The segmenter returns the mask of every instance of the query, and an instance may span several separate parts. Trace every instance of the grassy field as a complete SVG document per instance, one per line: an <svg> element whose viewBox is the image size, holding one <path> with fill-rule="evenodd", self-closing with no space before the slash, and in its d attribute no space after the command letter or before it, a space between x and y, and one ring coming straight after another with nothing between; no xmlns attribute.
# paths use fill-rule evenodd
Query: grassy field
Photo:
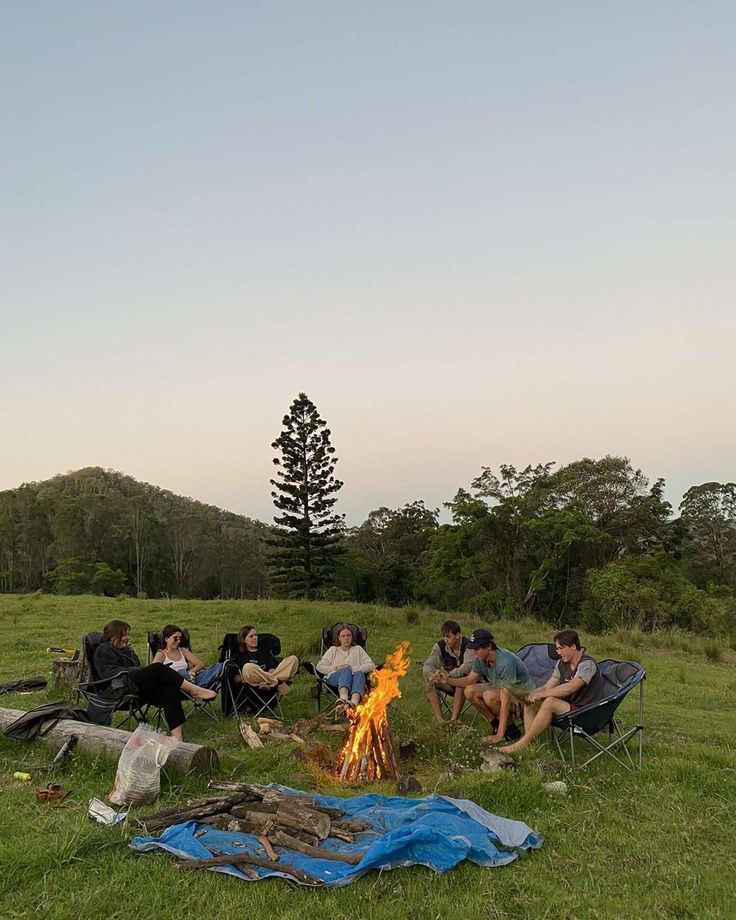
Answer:
<svg viewBox="0 0 736 920"><path fill-rule="evenodd" d="M76 753L67 763L50 769L54 749L39 741L28 747L0 738L0 918L165 918L242 916L341 920L345 918L542 918L566 915L578 918L736 918L736 836L732 814L736 805L735 652L728 646L681 633L650 636L623 633L584 637L593 656L635 659L646 665L644 770L632 776L609 761L579 772L560 771L544 779L564 778L570 790L564 798L543 792L537 759L553 757L543 743L521 758L518 771L492 777L477 770L479 728L434 726L421 693L421 669L414 665L403 683L403 697L392 706L392 724L397 737L412 737L419 747L412 769L426 792L458 790L493 813L524 821L545 837L544 847L502 869L482 869L466 863L444 877L421 867L369 874L344 890L322 891L296 889L278 879L251 884L210 872L179 873L168 855L136 855L127 848L128 830L95 826L86 815L88 799L105 796L113 781L116 763ZM290 602L200 602L0 595L0 682L51 672L47 645L78 646L82 633L116 617L132 623L132 643L142 649L146 631L172 621L190 629L195 650L207 662L214 660L223 634L247 622L281 635L285 652L315 658L321 626L343 619L363 623L369 630L369 653L378 661L402 639L410 639L414 662L426 658L444 615L429 611ZM196 716L185 725L185 738L215 746L221 753L220 777L315 789L315 781L292 756L290 743L276 744L255 752L244 748L233 722ZM529 641L545 641L551 632L530 621L489 623L500 645L514 649ZM207 779L164 774L159 809L204 792ZM32 786L57 781L74 794L57 808L38 805L31 789L11 780L18 768L33 774ZM300 672L285 709L295 719L313 714L309 677ZM27 709L58 696L50 689L30 695L2 697L4 707ZM635 702L627 700L621 711L625 724L634 721ZM480 622L459 616L467 632ZM373 791L393 793L393 786L377 784ZM323 784L320 791L341 792L334 784ZM456 771L451 779L439 780L450 768Z"/></svg>

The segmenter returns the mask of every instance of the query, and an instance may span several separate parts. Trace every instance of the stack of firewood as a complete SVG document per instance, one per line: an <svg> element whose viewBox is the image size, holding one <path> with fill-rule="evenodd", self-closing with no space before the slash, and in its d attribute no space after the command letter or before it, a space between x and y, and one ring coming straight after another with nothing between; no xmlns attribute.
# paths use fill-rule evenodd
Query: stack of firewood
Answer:
<svg viewBox="0 0 736 920"><path fill-rule="evenodd" d="M289 727L281 720L264 717L258 717L254 720L255 730L246 716L239 720L239 729L241 736L247 745L254 749L262 748L264 735L268 740L281 741L287 740L303 745L305 741L303 736L322 726L327 716L321 715L311 719L300 720Z"/></svg>
<svg viewBox="0 0 736 920"><path fill-rule="evenodd" d="M310 795L285 795L277 790L254 784L211 781L208 788L231 793L217 798L193 800L183 807L168 809L137 819L149 831L158 830L173 824L193 820L225 831L245 833L257 837L264 856L244 848L243 852L235 855L212 852L212 858L203 860L187 860L176 865L180 868L205 868L217 865L233 864L247 874L256 875L251 866L262 866L280 871L315 885L319 880L281 861L282 854L294 851L318 858L341 861L356 866L362 858L360 854L340 852L320 847L321 842L331 838L353 844L355 834L372 829L366 822L346 820L342 810L318 805Z"/></svg>

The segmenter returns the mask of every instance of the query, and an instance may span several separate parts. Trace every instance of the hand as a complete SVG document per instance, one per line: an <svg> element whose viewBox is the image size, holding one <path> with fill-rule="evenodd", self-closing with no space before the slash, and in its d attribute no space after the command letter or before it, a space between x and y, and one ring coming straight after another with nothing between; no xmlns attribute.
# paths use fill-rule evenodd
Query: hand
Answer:
<svg viewBox="0 0 736 920"><path fill-rule="evenodd" d="M482 743L488 745L494 745L499 743L504 740L504 736L497 733L493 734L494 735L487 736L482 739Z"/></svg>
<svg viewBox="0 0 736 920"><path fill-rule="evenodd" d="M528 695L527 699L527 703L533 704L539 702L543 698L540 691L535 691Z"/></svg>

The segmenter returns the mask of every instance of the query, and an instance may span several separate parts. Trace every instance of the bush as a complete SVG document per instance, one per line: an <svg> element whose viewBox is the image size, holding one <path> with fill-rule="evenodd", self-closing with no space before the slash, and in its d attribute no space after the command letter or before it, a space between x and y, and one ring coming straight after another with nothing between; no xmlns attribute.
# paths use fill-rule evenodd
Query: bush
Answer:
<svg viewBox="0 0 736 920"><path fill-rule="evenodd" d="M603 569L591 570L586 574L584 599L581 609L580 626L597 633L618 627L637 628L647 631L673 627L691 630L724 631L718 626L722 618L719 606L727 602L713 599L686 579L673 559L663 552L649 556L633 557L610 564Z"/></svg>

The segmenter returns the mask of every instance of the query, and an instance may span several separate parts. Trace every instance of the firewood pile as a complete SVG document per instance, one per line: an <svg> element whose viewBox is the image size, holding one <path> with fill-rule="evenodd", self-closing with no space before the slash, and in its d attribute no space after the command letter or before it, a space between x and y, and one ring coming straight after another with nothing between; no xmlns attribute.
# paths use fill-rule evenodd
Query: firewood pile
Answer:
<svg viewBox="0 0 736 920"><path fill-rule="evenodd" d="M336 860L357 866L363 856L356 853L339 852L321 847L324 840L333 839L353 844L356 834L373 829L364 822L345 819L343 810L317 804L312 796L288 795L261 785L212 780L207 788L229 793L219 797L194 800L181 807L175 807L139 818L137 822L151 832L185 821L194 821L226 831L253 835L259 840L258 852L253 852L246 846L240 854L227 854L213 851L210 859L186 860L176 864L181 869L204 868L220 865L234 865L247 875L258 877L253 868L258 866L279 871L310 884L321 884L319 880L283 861L282 857L292 851L322 859Z"/></svg>
<svg viewBox="0 0 736 920"><path fill-rule="evenodd" d="M290 726L279 720L265 717L257 717L252 725L247 717L240 718L238 725L241 736L246 744L253 749L263 748L264 740L277 741L291 741L301 745L305 744L304 736L323 726L326 716L322 715L309 719L302 719Z"/></svg>

